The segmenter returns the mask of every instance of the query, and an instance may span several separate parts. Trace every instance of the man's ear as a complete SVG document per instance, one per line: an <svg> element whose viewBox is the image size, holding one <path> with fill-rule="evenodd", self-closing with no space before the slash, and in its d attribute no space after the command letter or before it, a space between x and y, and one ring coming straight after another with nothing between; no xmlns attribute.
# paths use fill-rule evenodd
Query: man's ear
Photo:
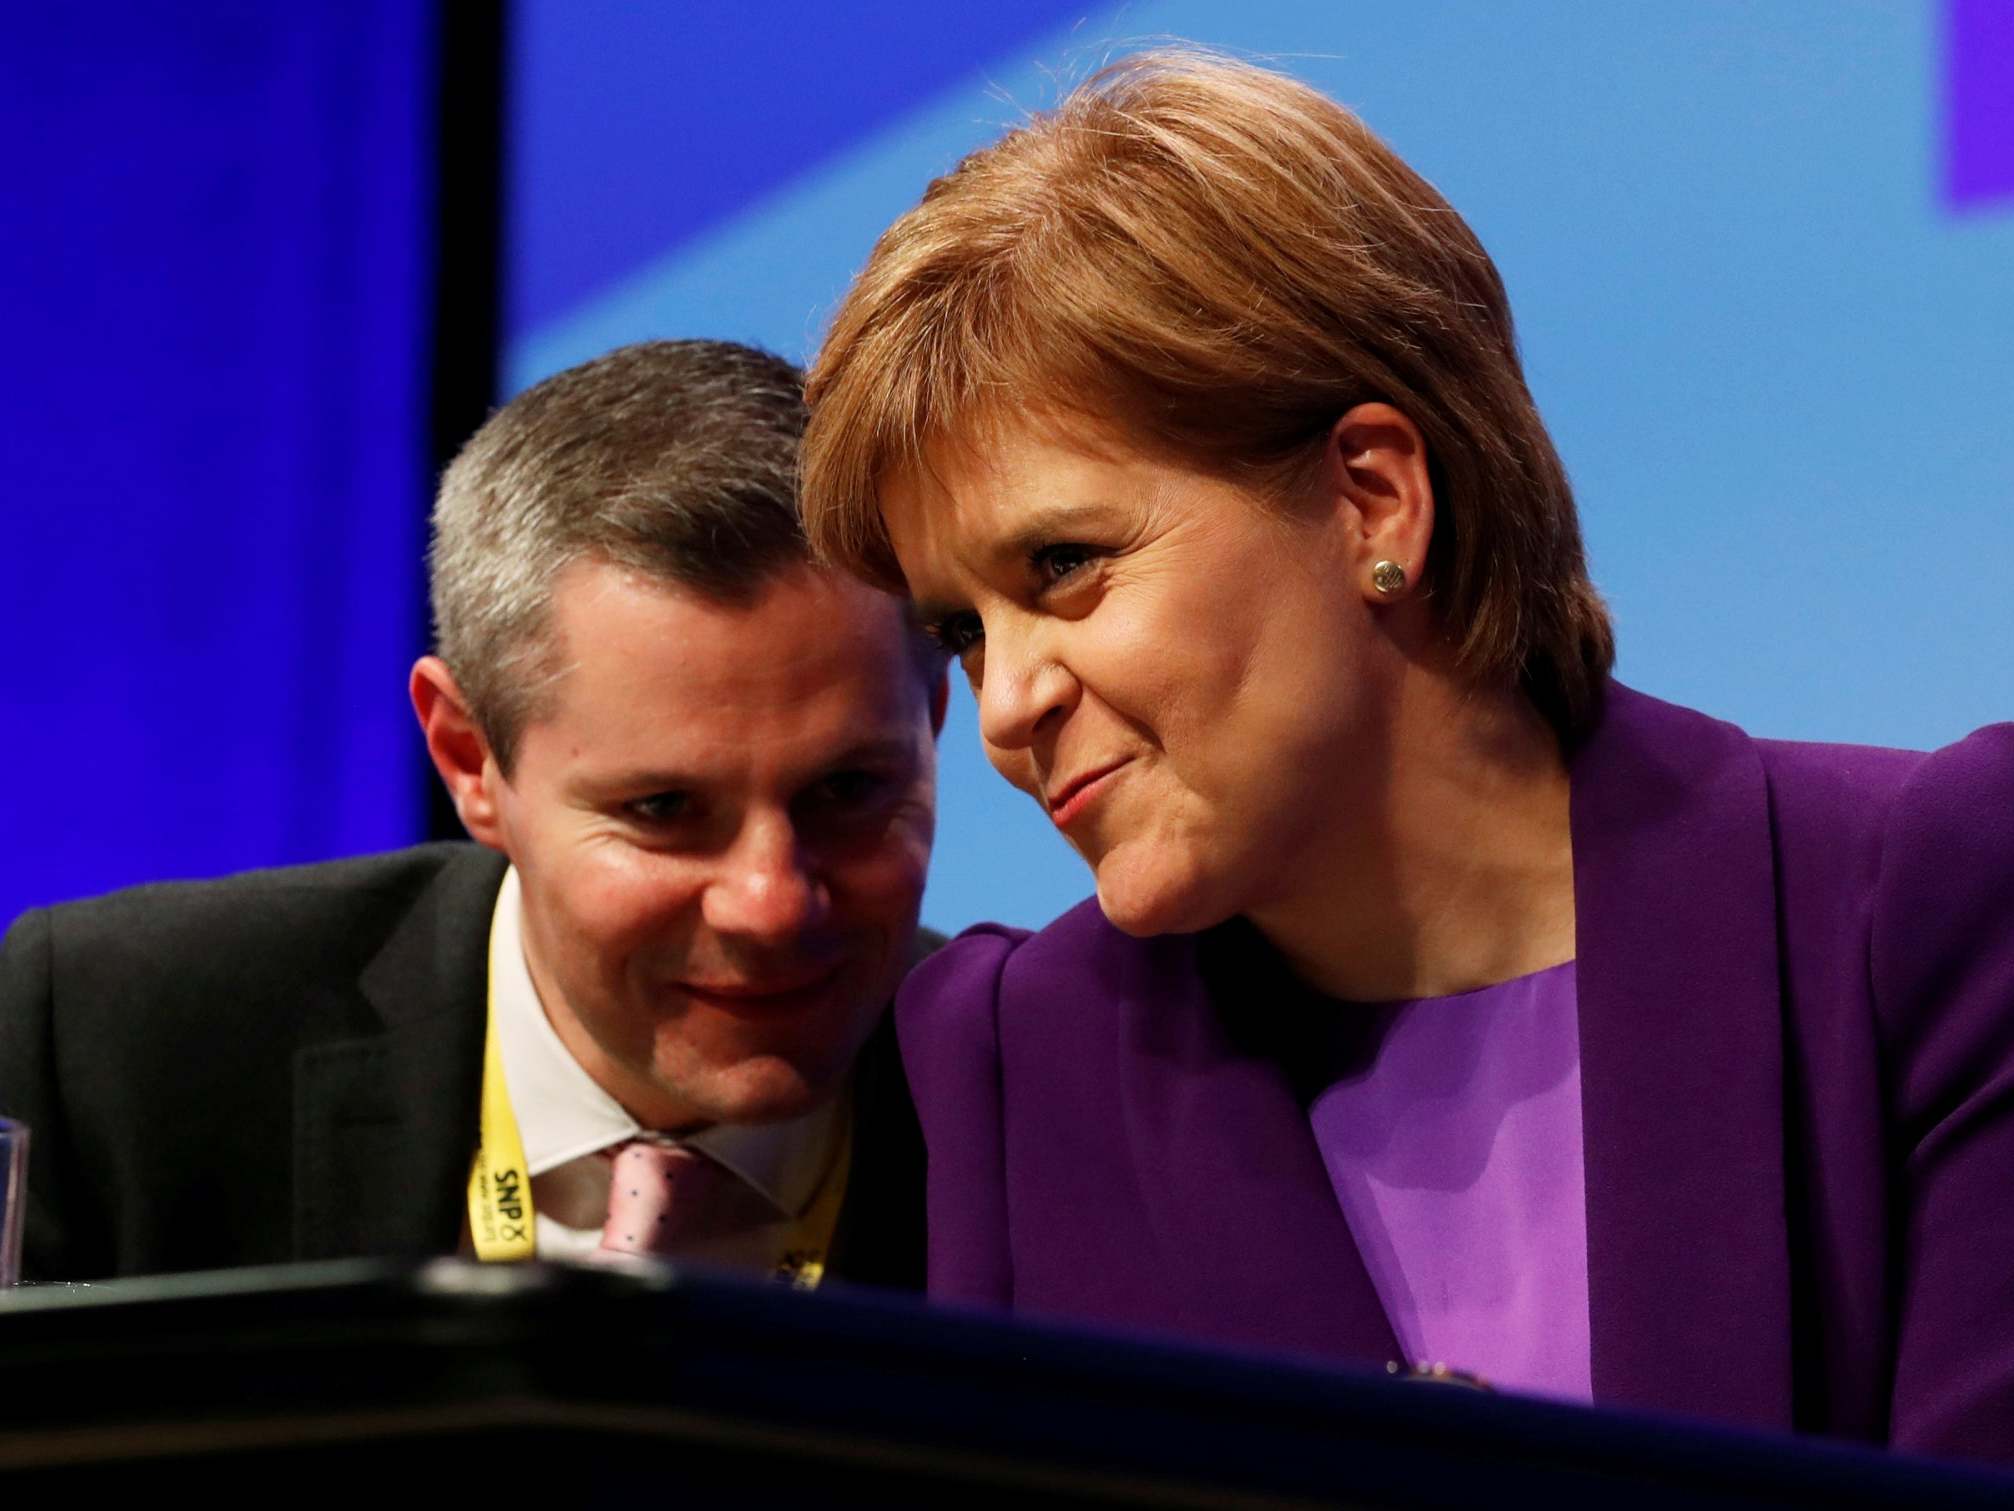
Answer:
<svg viewBox="0 0 2014 1511"><path fill-rule="evenodd" d="M1435 503L1425 440L1416 425L1398 409L1381 401L1357 405L1342 416L1330 432L1322 472L1324 487L1338 505L1346 504L1355 517L1355 537L1349 544L1353 579L1364 596L1372 602L1389 603L1412 595L1422 582L1435 522ZM1381 589L1374 579L1379 563L1395 563L1405 574L1396 587L1388 570L1382 577L1388 585Z"/></svg>
<svg viewBox="0 0 2014 1511"><path fill-rule="evenodd" d="M428 654L414 664L408 689L432 760L469 835L478 842L507 853L496 793L503 780L498 764L450 669L439 657Z"/></svg>
<svg viewBox="0 0 2014 1511"><path fill-rule="evenodd" d="M949 670L947 665L938 671L930 694L930 719L933 736L940 737L947 715L949 692Z"/></svg>

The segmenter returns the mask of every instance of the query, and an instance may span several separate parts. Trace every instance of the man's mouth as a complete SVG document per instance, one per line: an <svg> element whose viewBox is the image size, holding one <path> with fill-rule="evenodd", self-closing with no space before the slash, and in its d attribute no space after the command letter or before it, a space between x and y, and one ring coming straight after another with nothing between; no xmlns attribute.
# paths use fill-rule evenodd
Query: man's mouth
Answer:
<svg viewBox="0 0 2014 1511"><path fill-rule="evenodd" d="M840 973L839 961L818 967L766 976L709 978L678 981L677 988L689 997L727 1011L753 1013L799 1007L826 994Z"/></svg>

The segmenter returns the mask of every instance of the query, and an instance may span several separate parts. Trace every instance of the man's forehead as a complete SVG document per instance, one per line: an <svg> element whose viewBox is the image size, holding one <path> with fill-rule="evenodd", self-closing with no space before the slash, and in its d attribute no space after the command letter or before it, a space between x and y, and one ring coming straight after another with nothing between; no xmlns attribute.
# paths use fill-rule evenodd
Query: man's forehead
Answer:
<svg viewBox="0 0 2014 1511"><path fill-rule="evenodd" d="M713 763L737 758L752 746L782 754L898 742L909 737L927 699L905 604L824 569L807 566L780 574L743 602L727 601L607 563L571 567L553 595L553 622L560 673L545 711L525 732L559 737L570 764L652 761L654 752L678 751L681 761Z"/></svg>
<svg viewBox="0 0 2014 1511"><path fill-rule="evenodd" d="M894 649L907 616L903 602L831 569L806 562L789 564L761 578L744 593L722 594L604 560L584 560L569 565L554 582L551 624L569 665L582 660L612 634L627 630L652 642L692 648L692 668L703 671L720 665L725 651L782 658L798 647L810 650L841 638L864 663Z"/></svg>

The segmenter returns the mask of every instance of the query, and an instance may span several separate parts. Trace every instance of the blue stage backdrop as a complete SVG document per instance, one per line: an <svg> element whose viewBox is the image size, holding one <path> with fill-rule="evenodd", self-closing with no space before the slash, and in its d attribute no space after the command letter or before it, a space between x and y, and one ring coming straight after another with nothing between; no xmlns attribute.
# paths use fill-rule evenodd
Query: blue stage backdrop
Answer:
<svg viewBox="0 0 2014 1511"><path fill-rule="evenodd" d="M1352 105L1450 194L1496 253L1517 304L1531 377L1579 487L1598 576L1618 614L1625 677L1770 734L1929 745L2014 708L2014 19L2007 0L1721 0L1622 6L1467 0L1133 0L1103 7L1034 1L951 13L923 0L715 5L519 0L513 11L505 392L620 342L657 334L748 338L803 359L877 232L937 174L1110 55L1169 34L1267 57ZM194 875L407 842L421 834L421 751L403 700L404 669L426 638L421 599L435 12L424 0L204 0L181 6L116 1L20 11L0 52L0 127L13 147L0 267L11 339L1 431L0 922L20 907L149 877ZM945 737L943 828L925 916L950 929L984 916L1037 924L1088 891L1087 877L1034 809L984 769L962 694Z"/></svg>
<svg viewBox="0 0 2014 1511"><path fill-rule="evenodd" d="M7 642L0 703L0 926L22 907L137 881L328 856L412 840L423 823L404 671L424 638L420 558L425 494L434 32L429 7L406 0L121 4L15 8L0 55L0 134L10 145L0 264L8 317L4 417L0 417L0 616Z"/></svg>
<svg viewBox="0 0 2014 1511"><path fill-rule="evenodd" d="M1530 376L1578 486L1598 578L1617 613L1624 678L1772 735L1926 745L2014 710L2014 10L2005 0L1560 5L1552 0L1417 0L1402 7L1320 0L1132 0L1117 6L997 6L957 15L918 0L859 6L658 7L521 0L515 47L506 389L646 334L749 338L802 360L875 236L938 173L1113 54L1169 34L1268 58L1356 108L1467 214L1504 269L1518 312ZM925 917L948 929L985 917L1036 925L1088 892L1088 877L1035 809L985 769L962 695L945 736L943 826Z"/></svg>

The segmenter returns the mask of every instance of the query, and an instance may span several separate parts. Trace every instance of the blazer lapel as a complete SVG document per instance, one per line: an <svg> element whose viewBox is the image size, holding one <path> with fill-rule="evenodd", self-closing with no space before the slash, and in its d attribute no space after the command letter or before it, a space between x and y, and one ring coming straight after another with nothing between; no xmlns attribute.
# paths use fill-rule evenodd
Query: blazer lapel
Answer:
<svg viewBox="0 0 2014 1511"><path fill-rule="evenodd" d="M1604 721L1573 761L1572 797L1593 1387L1597 1401L1790 1426L1791 1365L1782 1118L1782 1037L1773 853L1766 779L1750 739L1729 726L1612 686Z"/></svg>
<svg viewBox="0 0 2014 1511"><path fill-rule="evenodd" d="M377 1034L307 1047L295 1067L295 1249L301 1259L453 1253L462 1227L462 1200L476 1136L485 1014L489 920L504 866L500 857L474 850L450 863L401 916L353 988L385 1027Z"/></svg>
<svg viewBox="0 0 2014 1511"><path fill-rule="evenodd" d="M884 1018L863 1049L857 1063L853 1097L853 1148L847 1188L833 1239L828 1269L835 1280L921 1291L925 1281L925 1154L921 1131L901 1063L891 1017Z"/></svg>
<svg viewBox="0 0 2014 1511"><path fill-rule="evenodd" d="M1120 1056L1122 1116L1166 1284L1178 1294L1184 1330L1223 1342L1363 1361L1374 1368L1400 1358L1400 1350L1336 1199L1303 1108L1274 1055L1233 1038L1225 1023L1272 1020L1284 1005L1269 994L1292 985L1260 967L1235 984L1216 966L1219 997L1213 1000L1192 939L1126 955L1140 966L1120 987L1127 1044Z"/></svg>

